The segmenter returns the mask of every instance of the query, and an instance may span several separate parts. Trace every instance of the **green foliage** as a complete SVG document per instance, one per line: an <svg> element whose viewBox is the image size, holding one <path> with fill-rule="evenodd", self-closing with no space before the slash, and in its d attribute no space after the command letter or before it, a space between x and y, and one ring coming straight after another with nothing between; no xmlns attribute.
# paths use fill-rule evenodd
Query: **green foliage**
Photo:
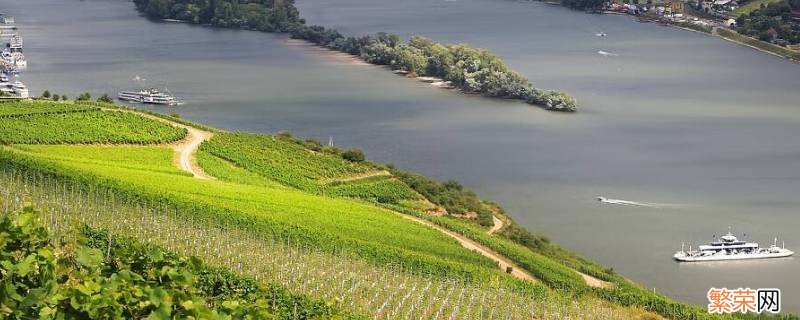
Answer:
<svg viewBox="0 0 800 320"><path fill-rule="evenodd" d="M392 174L411 188L433 203L444 208L450 214L461 214L474 213L478 214L478 220L481 225L485 226L489 226L493 225L491 207L478 198L476 194L464 188L456 181L448 181L444 183L437 182L420 175L402 171L395 168L391 168Z"/></svg>
<svg viewBox="0 0 800 320"><path fill-rule="evenodd" d="M221 27L237 28L270 32L281 32L289 30L293 25L304 22L299 18L299 14L294 5L294 0L241 0L237 1L227 0L201 1L187 0L134 0L137 9L149 17L156 19L174 19L197 24L206 24Z"/></svg>
<svg viewBox="0 0 800 320"><path fill-rule="evenodd" d="M180 140L186 135L186 130L141 117L130 113L114 111L99 111L65 112L57 109L53 113L20 115L3 120L3 125L0 129L0 144L18 143L25 144L95 143L116 143L137 144L162 143Z"/></svg>
<svg viewBox="0 0 800 320"><path fill-rule="evenodd" d="M177 255L151 245L142 245L126 239L110 238L106 232L83 228L80 243L69 242L58 245L48 237L47 231L37 223L38 214L29 207L22 212L0 216L0 271L4 275L1 281L4 292L0 296L0 315L4 318L23 318L149 319L189 318L208 319L297 319L360 318L345 314L325 304L291 293L277 285L261 285L250 279L238 277L229 271L207 267L198 259Z"/></svg>
<svg viewBox="0 0 800 320"><path fill-rule="evenodd" d="M128 238L112 237L105 231L88 228L82 228L82 233L86 240L86 246L107 252L114 258L105 265L112 272L131 269L137 272L158 275L165 267L177 269L191 275L191 287L200 296L204 298L206 303L214 309L221 308L226 311L237 311L231 316L235 319L245 318L248 313L241 311L265 311L284 319L314 319L340 317L349 319L358 317L344 314L325 303L313 300L305 296L294 294L276 284L261 284L252 279L238 276L230 270L210 267L197 258L183 256L165 250L157 246L138 242ZM253 314L256 318L269 315L265 313L261 315Z"/></svg>
<svg viewBox="0 0 800 320"><path fill-rule="evenodd" d="M203 143L200 150L221 158L249 171L257 173L269 179L291 187L314 192L320 188L320 179L332 179L365 173L373 169L369 167L351 163L339 157L326 153L319 153L310 151L300 142L288 135L271 136L240 133L224 133L216 135L209 141Z"/></svg>
<svg viewBox="0 0 800 320"><path fill-rule="evenodd" d="M367 162L362 151L354 149L341 152L337 149L323 148L319 142L312 140L301 141L285 131L274 136L234 133L221 133L202 145L199 158L203 167L209 166L209 173L220 176L231 181L262 185L276 185L275 183L322 195L352 198L381 203L398 204L405 200L419 200L419 195L401 181L392 180L385 175L378 175L373 178L363 179L379 171L377 166Z"/></svg>
<svg viewBox="0 0 800 320"><path fill-rule="evenodd" d="M97 99L97 102L103 103L107 103L109 104L114 103L114 100L107 94L103 94L102 96Z"/></svg>
<svg viewBox="0 0 800 320"><path fill-rule="evenodd" d="M736 31L742 34L758 38L759 40L769 42L778 39L782 39L791 44L796 44L800 43L800 28L792 17L793 12L800 10L800 0L783 0L770 3L762 8L753 10L747 14L742 14L737 18Z"/></svg>
<svg viewBox="0 0 800 320"><path fill-rule="evenodd" d="M464 235L484 245L510 259L537 278L541 280L552 288L574 294L583 294L588 289L582 277L574 271L548 258L510 241L488 235L481 230L477 230L473 227L460 221L447 218L433 217L428 217L429 220L437 224Z"/></svg>
<svg viewBox="0 0 800 320"><path fill-rule="evenodd" d="M30 170L51 175L56 179L73 182L77 185L110 190L117 198L174 205L186 214L186 218L216 221L259 234L285 239L326 252L347 252L375 264L392 264L403 265L420 273L460 278L470 281L483 281L496 272L494 263L478 254L464 250L456 241L437 231L399 217L396 213L355 201L315 196L291 189L238 184L216 180L201 181L182 174L165 173L174 169L168 148L145 147L133 148L141 151L165 150L161 160L117 157L110 150L118 148L78 146L62 150L49 146L32 146L27 152L0 150L0 167ZM141 168L143 162L147 162L147 168L160 167L159 172Z"/></svg>
<svg viewBox="0 0 800 320"><path fill-rule="evenodd" d="M397 35L381 33L360 38L345 37L337 31L318 26L298 26L292 32L292 37L305 40L335 50L358 55L367 62L379 65L387 65L407 71L412 75L421 75L438 77L450 82L456 87L466 92L477 93L490 97L522 100L532 104L540 105L549 110L571 112L576 110L577 104L574 98L564 93L537 89L523 76L509 69L501 59L487 50L479 49L463 44L453 45L436 43L429 39L417 36L412 37L406 44Z"/></svg>
<svg viewBox="0 0 800 320"><path fill-rule="evenodd" d="M353 162L362 162L366 160L366 158L362 150L356 149L348 149L342 153L342 158L348 161Z"/></svg>
<svg viewBox="0 0 800 320"><path fill-rule="evenodd" d="M359 199L380 203L393 204L400 204L405 200L415 200L419 198L418 194L402 182L396 179L388 179L384 177L383 178L374 180L363 180L356 183L339 183L325 189L325 195Z"/></svg>
<svg viewBox="0 0 800 320"><path fill-rule="evenodd" d="M594 262L590 261L551 242L546 237L532 234L528 230L521 227L514 223L502 228L501 235L514 242L522 245L533 251L543 255L566 266L605 281L612 281L616 276L612 269L606 268Z"/></svg>
<svg viewBox="0 0 800 320"><path fill-rule="evenodd" d="M81 94L76 98L76 101L89 101L91 100L91 96L90 93L86 92Z"/></svg>
<svg viewBox="0 0 800 320"><path fill-rule="evenodd" d="M607 1L605 0L561 0L562 5L572 9L581 10L600 10Z"/></svg>
<svg viewBox="0 0 800 320"><path fill-rule="evenodd" d="M283 185L258 174L244 169L237 166L228 161L222 159L204 151L197 152L197 159L198 163L206 173L218 179L239 184L274 187L282 187Z"/></svg>
<svg viewBox="0 0 800 320"><path fill-rule="evenodd" d="M46 101L23 101L12 101L0 102L0 119L5 118L19 117L19 116L39 114L39 115L58 114L76 112L96 111L100 109L94 106L70 104L72 103L57 103Z"/></svg>
<svg viewBox="0 0 800 320"><path fill-rule="evenodd" d="M265 305L234 300L224 302L215 310L209 307L194 286L195 278L188 260L166 259L161 252L156 251L133 259L148 259L147 268L137 268L122 256L112 262L104 261L102 251L77 244L69 243L62 246L52 246L45 229L36 223L37 214L29 207L22 212L0 216L0 272L3 276L1 281L4 292L0 296L0 314L4 318L43 318L128 319L137 318L168 319L174 317L181 318L228 319L233 316L253 318L272 318Z"/></svg>

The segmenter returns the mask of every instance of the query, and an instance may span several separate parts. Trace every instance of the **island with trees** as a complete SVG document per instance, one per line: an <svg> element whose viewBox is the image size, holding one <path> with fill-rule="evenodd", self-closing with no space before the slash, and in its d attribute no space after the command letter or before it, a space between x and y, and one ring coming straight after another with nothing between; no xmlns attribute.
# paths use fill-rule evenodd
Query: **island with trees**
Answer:
<svg viewBox="0 0 800 320"><path fill-rule="evenodd" d="M502 59L487 50L475 48L465 44L442 44L420 36L415 36L406 42L395 34L381 33L360 37L346 36L335 30L319 26L307 26L294 5L294 0L251 0L239 1L223 0L203 1L179 0L134 0L137 9L148 17L156 19L173 19L197 24L271 32L289 32L293 38L304 40L323 47L357 56L370 64L385 65L414 77L423 76L439 78L466 93L476 93L487 97L519 100L554 111L573 112L577 110L577 101L566 93L537 88L525 77L509 68Z"/></svg>

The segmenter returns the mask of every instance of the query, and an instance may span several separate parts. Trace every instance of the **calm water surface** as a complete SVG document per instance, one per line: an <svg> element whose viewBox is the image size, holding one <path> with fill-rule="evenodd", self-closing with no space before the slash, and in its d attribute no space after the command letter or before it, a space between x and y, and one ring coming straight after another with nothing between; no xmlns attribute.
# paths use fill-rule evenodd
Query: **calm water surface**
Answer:
<svg viewBox="0 0 800 320"><path fill-rule="evenodd" d="M269 34L216 29L172 23L157 23L138 17L131 2L120 0L0 0L0 8L14 15L23 28L29 67L23 78L35 94L47 89L73 97L84 90L97 94L142 86L167 87L190 103L177 109L157 109L228 129L267 132L284 129L325 141L332 135L338 145L362 147L373 160L389 162L441 179L456 178L483 196L501 202L517 221L658 291L686 301L704 303L708 287L777 287L783 290L784 309L800 312L800 259L706 264L676 264L670 258L682 242L700 244L730 227L767 246L775 236L786 239L786 246L800 251L800 197L800 66L708 36L634 21L624 17L588 15L538 3L503 0L298 0L301 13L312 23L335 27L351 35L387 31L404 35L423 34L443 42L465 42L493 50L540 87L566 90L578 98L582 109L575 115L550 113L523 104L455 94L399 77L376 67L353 65ZM658 208L607 205L594 201L597 195L628 200L666 204ZM596 32L607 32L609 37L595 37ZM598 55L601 50L618 56ZM148 80L134 82L137 75Z"/></svg>

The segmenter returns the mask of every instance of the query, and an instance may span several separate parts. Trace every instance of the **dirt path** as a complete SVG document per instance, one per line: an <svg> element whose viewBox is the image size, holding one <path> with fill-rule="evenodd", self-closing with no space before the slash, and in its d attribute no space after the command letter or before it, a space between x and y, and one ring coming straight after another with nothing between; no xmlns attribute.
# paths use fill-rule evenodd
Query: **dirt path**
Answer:
<svg viewBox="0 0 800 320"><path fill-rule="evenodd" d="M196 160L196 152L202 142L208 140L213 136L212 132L199 129L173 121L153 115L132 110L102 108L106 111L117 111L134 113L143 117L188 130L185 138L179 141L170 144L171 148L176 152L174 161L177 167L184 171L191 173L195 179L213 179L213 177L205 173L203 169L198 164Z"/></svg>
<svg viewBox="0 0 800 320"><path fill-rule="evenodd" d="M534 282L539 281L510 260L488 248L483 246L464 236L439 226L429 221L419 218L400 213L397 213L399 216L433 228L442 233L458 241L461 246L469 250L474 251L498 263L501 270L505 271L509 267L513 268L510 274L516 278Z"/></svg>
<svg viewBox="0 0 800 320"><path fill-rule="evenodd" d="M494 215L492 215L493 222L493 226L486 232L490 235L494 234L502 228L503 228L504 224L502 220L498 218Z"/></svg>
<svg viewBox="0 0 800 320"><path fill-rule="evenodd" d="M579 272L575 271L583 278L587 285L594 287L603 288L611 286L608 282L601 280L586 274Z"/></svg>
<svg viewBox="0 0 800 320"><path fill-rule="evenodd" d="M391 177L392 175L391 173L385 170L381 170L379 171L374 171L368 172L361 174L349 176L341 178L333 178L324 180L321 182L327 184L334 183L350 182L355 181L362 180L374 177L378 177L382 176Z"/></svg>
<svg viewBox="0 0 800 320"><path fill-rule="evenodd" d="M206 131L183 125L183 127L188 130L186 138L172 145L173 150L175 150L179 167L183 170L192 174L195 178L202 179L214 179L210 175L206 174L202 168L197 163L195 154L200 145L203 142L210 139L213 135L213 133Z"/></svg>

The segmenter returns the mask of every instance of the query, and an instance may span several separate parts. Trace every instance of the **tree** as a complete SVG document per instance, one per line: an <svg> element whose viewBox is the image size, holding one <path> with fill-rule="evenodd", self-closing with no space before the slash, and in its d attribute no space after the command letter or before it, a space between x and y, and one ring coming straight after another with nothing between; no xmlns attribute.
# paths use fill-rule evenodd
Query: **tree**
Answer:
<svg viewBox="0 0 800 320"><path fill-rule="evenodd" d="M364 153L361 150L357 149L351 149L344 151L342 154L342 158L348 161L353 162L362 162L366 160Z"/></svg>
<svg viewBox="0 0 800 320"><path fill-rule="evenodd" d="M405 44L397 45L396 52L396 58L393 65L395 67L403 69L409 72L413 76L425 73L427 68L427 60L420 49L409 46Z"/></svg>
<svg viewBox="0 0 800 320"><path fill-rule="evenodd" d="M148 4L145 10L146 14L150 16L162 19L170 17L171 4L169 0L149 0Z"/></svg>
<svg viewBox="0 0 800 320"><path fill-rule="evenodd" d="M45 90L42 94L41 97L47 99L49 99L51 96L51 94L49 90Z"/></svg>
<svg viewBox="0 0 800 320"><path fill-rule="evenodd" d="M98 102L107 103L112 103L114 102L112 98L107 94L102 94L104 95L97 99Z"/></svg>
<svg viewBox="0 0 800 320"><path fill-rule="evenodd" d="M76 101L87 101L91 100L91 95L87 92L80 94L76 99Z"/></svg>
<svg viewBox="0 0 800 320"><path fill-rule="evenodd" d="M55 101L59 101L60 97L58 94L54 94L52 97L52 100Z"/></svg>

